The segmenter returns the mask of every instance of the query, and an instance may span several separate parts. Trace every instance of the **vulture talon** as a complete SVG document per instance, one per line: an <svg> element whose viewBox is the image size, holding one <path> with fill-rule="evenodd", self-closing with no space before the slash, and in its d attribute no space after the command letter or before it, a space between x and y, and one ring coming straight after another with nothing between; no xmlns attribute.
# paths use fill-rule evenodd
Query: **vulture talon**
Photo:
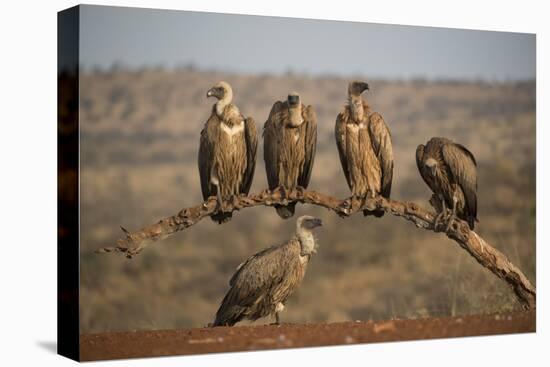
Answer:
<svg viewBox="0 0 550 367"><path fill-rule="evenodd" d="M215 208L216 213L223 213L223 200L221 194L218 189L216 196L216 210Z"/></svg>
<svg viewBox="0 0 550 367"><path fill-rule="evenodd" d="M351 207L350 199L349 198L345 200L338 206L337 216L338 215L342 218L346 218L349 214Z"/></svg>
<svg viewBox="0 0 550 367"><path fill-rule="evenodd" d="M350 209L351 211L352 206L352 202L351 198L347 198L349 199L344 200L340 205L342 212L347 213Z"/></svg>
<svg viewBox="0 0 550 367"><path fill-rule="evenodd" d="M436 215L433 226L434 226L434 230L438 230L442 217L445 215L445 211L442 211Z"/></svg>
<svg viewBox="0 0 550 367"><path fill-rule="evenodd" d="M287 190L285 186L281 186L280 191L281 195L281 199L286 203L288 195L288 194Z"/></svg>
<svg viewBox="0 0 550 367"><path fill-rule="evenodd" d="M447 219L447 224L445 230L445 232L449 232L450 229L454 221L455 217L455 216L452 212Z"/></svg>
<svg viewBox="0 0 550 367"><path fill-rule="evenodd" d="M240 200L239 195L233 195L231 198L231 200L233 207L237 207L239 206L239 202Z"/></svg>
<svg viewBox="0 0 550 367"><path fill-rule="evenodd" d="M278 312L276 312L275 315L275 323L271 324L274 325L280 326L280 317Z"/></svg>

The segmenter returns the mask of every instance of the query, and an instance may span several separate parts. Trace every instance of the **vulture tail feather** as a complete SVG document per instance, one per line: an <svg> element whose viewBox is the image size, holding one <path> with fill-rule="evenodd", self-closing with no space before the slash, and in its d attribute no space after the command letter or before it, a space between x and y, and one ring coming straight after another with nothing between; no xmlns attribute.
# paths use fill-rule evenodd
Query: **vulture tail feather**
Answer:
<svg viewBox="0 0 550 367"><path fill-rule="evenodd" d="M475 217L471 216L469 216L468 219L468 223L471 230L474 230L476 219Z"/></svg>
<svg viewBox="0 0 550 367"><path fill-rule="evenodd" d="M235 306L225 310L220 310L216 316L215 320L211 325L212 327L221 326L234 326L238 322L242 320L244 316L244 308Z"/></svg>
<svg viewBox="0 0 550 367"><path fill-rule="evenodd" d="M364 216L374 216L378 218L382 217L385 213L385 211L383 210L371 210L373 211L368 210L364 210L363 212Z"/></svg>
<svg viewBox="0 0 550 367"><path fill-rule="evenodd" d="M286 219L290 218L294 215L296 203L290 203L286 206L275 206L277 213L282 219Z"/></svg>
<svg viewBox="0 0 550 367"><path fill-rule="evenodd" d="M232 213L230 212L226 213L216 213L211 215L212 222L213 221L219 223L217 224L222 224L230 221L232 217Z"/></svg>

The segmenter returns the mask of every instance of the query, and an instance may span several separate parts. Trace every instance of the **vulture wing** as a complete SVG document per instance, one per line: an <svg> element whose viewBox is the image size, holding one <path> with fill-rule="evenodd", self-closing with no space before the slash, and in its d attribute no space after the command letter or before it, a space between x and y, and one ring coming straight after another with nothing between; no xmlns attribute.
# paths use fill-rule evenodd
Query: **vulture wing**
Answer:
<svg viewBox="0 0 550 367"><path fill-rule="evenodd" d="M310 179L316 151L317 133L317 119L313 107L310 105L305 108L304 117L304 124L305 137L304 141L305 147L305 156L304 167L298 179L298 185L304 188L308 186Z"/></svg>
<svg viewBox="0 0 550 367"><path fill-rule="evenodd" d="M240 192L246 194L248 194L252 183L255 170L256 159L257 143L257 133L255 121L251 117L245 118L245 135L246 147L247 151L246 154L247 164L246 169L244 174Z"/></svg>
<svg viewBox="0 0 550 367"><path fill-rule="evenodd" d="M285 279L288 267L287 261L292 261L291 254L287 250L285 244L271 247L252 256L239 266L230 281L230 289L224 298L217 313L215 324L224 324L224 321L231 320L235 322L245 316L249 308L258 302L275 286L280 283Z"/></svg>
<svg viewBox="0 0 550 367"><path fill-rule="evenodd" d="M199 172L203 199L206 200L211 196L216 195L215 188L211 183L211 174L214 163L214 147L219 135L219 126L220 122L214 110L201 132L198 159Z"/></svg>
<svg viewBox="0 0 550 367"><path fill-rule="evenodd" d="M387 198L390 197L392 183L394 160L391 138L391 134L387 126L382 117L379 113L374 112L370 116L369 132L371 140L375 153L379 159L382 171L382 176L381 195Z"/></svg>
<svg viewBox="0 0 550 367"><path fill-rule="evenodd" d="M277 250L279 250L281 246L279 245L270 247L251 256L237 267L237 270L230 280L229 285L232 287L238 286L241 290L245 288L242 283L247 283L252 284L251 280L257 282L256 285L260 286L265 285L271 281L272 276L280 270L280 276L285 274L281 271L285 269L275 269L270 267L276 267L279 263L277 256Z"/></svg>
<svg viewBox="0 0 550 367"><path fill-rule="evenodd" d="M279 176L278 153L278 145L279 135L278 131L280 124L280 120L282 117L283 102L277 101L273 106L268 118L264 125L263 133L264 145L264 157L269 189L272 190L279 186L279 181L278 176Z"/></svg>
<svg viewBox="0 0 550 367"><path fill-rule="evenodd" d="M473 219L477 219L477 183L476 160L472 153L462 145L454 143L448 143L443 146L442 150L443 158L448 166L454 180L461 188L464 194L469 215ZM473 224L473 220L470 226L471 228Z"/></svg>
<svg viewBox="0 0 550 367"><path fill-rule="evenodd" d="M349 114L343 112L338 114L336 121L335 130L335 137L342 167L349 187L351 188L351 183L348 165L346 145L347 143L347 136L346 125L349 118Z"/></svg>

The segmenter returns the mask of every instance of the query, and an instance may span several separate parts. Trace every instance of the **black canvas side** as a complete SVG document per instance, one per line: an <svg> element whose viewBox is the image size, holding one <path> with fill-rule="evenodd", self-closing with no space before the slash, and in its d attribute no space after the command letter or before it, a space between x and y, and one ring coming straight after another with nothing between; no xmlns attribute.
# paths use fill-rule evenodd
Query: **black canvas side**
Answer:
<svg viewBox="0 0 550 367"><path fill-rule="evenodd" d="M79 6L58 13L58 153L58 235L57 275L58 289L57 314L57 348L58 354L76 360L80 360L79 345L79 140Z"/></svg>

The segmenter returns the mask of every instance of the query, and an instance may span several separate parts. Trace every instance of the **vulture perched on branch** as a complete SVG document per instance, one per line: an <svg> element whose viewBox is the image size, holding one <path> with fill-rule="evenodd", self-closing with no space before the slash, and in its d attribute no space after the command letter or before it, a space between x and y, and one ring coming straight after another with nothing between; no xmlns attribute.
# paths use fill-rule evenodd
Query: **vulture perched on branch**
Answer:
<svg viewBox="0 0 550 367"><path fill-rule="evenodd" d="M317 135L317 127L316 116L312 106L306 106L301 103L300 96L296 93L290 93L286 101L277 101L272 108L263 130L264 148L264 157L269 189L272 190L278 187L283 187L283 194L286 189L293 189L297 187L307 188L310 178L315 155ZM290 218L294 215L296 203L291 203L286 206L275 206L278 215L284 219Z"/></svg>
<svg viewBox="0 0 550 367"><path fill-rule="evenodd" d="M214 105L210 116L201 132L198 162L202 193L205 201L211 196L216 196L219 204L219 211L211 216L212 220L221 223L230 220L232 213L223 211L223 199L228 200L235 196L242 194L248 194L251 186L254 173L257 144L257 135L255 123L251 117L245 118L232 102L233 94L231 87L228 83L221 81L207 91L207 97L214 97L218 99Z"/></svg>
<svg viewBox="0 0 550 367"><path fill-rule="evenodd" d="M472 153L465 147L446 138L434 137L425 145L418 145L416 152L416 159L419 172L426 183L434 193L430 201L440 213L436 219L435 227L446 214L447 208L451 209L446 229L448 230L455 216L468 222L469 226L473 231L477 216L477 184L476 161Z"/></svg>
<svg viewBox="0 0 550 367"><path fill-rule="evenodd" d="M374 198L379 195L390 198L393 173L393 154L391 136L389 129L380 114L372 111L366 101L362 99L361 93L369 89L368 83L353 81L348 85L348 102L337 116L335 130L335 135L341 163L347 182L353 196ZM382 217L385 211L379 210L369 211L365 209L364 216L373 215L377 217Z"/></svg>
<svg viewBox="0 0 550 367"><path fill-rule="evenodd" d="M280 321L279 314L284 308L285 302L298 287L303 279L310 257L315 253L318 246L312 230L317 227L322 226L322 220L309 216L302 216L297 219L295 235L288 242L268 248L252 256L239 266L229 282L230 288L223 300L216 314L215 320L210 326L232 326L243 319L254 320L274 314L277 325Z"/></svg>

